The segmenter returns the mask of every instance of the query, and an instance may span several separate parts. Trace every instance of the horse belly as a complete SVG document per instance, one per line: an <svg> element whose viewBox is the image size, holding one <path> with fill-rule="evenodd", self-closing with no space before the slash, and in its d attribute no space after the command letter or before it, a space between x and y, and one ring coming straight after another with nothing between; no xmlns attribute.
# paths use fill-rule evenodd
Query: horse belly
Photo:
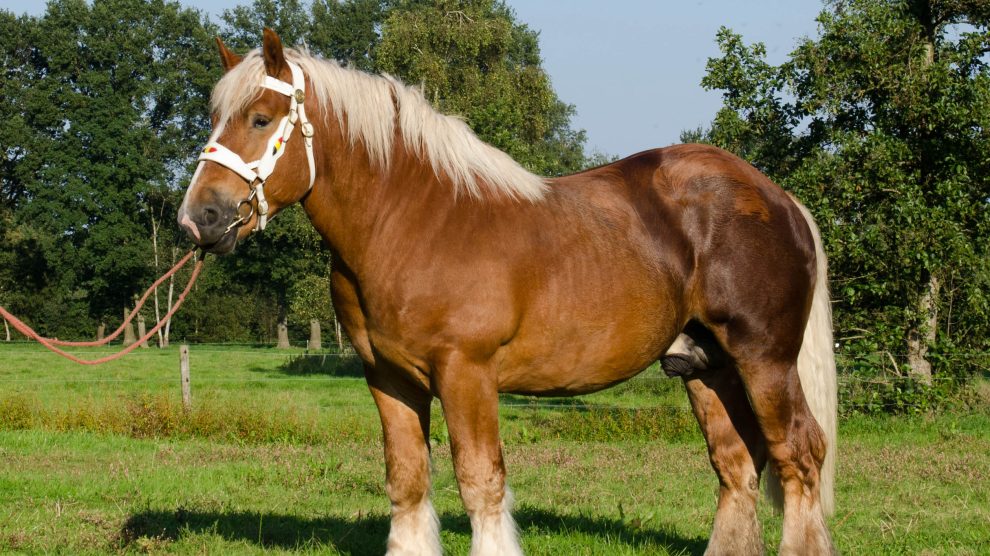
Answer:
<svg viewBox="0 0 990 556"><path fill-rule="evenodd" d="M675 318L659 310L640 306L641 311L633 318L556 327L545 327L542 332L506 345L507 350L499 366L499 388L501 392L531 395L558 396L576 395L600 390L631 378L659 359L677 334Z"/></svg>

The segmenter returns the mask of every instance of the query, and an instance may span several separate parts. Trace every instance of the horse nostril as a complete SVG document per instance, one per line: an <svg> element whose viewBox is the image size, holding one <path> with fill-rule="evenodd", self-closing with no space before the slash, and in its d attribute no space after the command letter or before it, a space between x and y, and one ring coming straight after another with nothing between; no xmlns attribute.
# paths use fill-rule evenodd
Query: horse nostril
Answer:
<svg viewBox="0 0 990 556"><path fill-rule="evenodd" d="M202 221L205 227L209 227L215 225L219 221L220 215L219 211L215 208L211 207L207 207L203 209Z"/></svg>

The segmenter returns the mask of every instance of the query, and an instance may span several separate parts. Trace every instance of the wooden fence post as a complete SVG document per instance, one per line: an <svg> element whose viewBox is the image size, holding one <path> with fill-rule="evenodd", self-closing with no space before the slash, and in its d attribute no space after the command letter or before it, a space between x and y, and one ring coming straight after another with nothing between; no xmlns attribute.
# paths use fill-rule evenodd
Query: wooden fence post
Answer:
<svg viewBox="0 0 990 556"><path fill-rule="evenodd" d="M310 339L308 343L308 349L313 350L318 350L322 349L320 320L316 319L311 319L310 324Z"/></svg>
<svg viewBox="0 0 990 556"><path fill-rule="evenodd" d="M180 370L183 405L186 411L191 410L191 391L190 376L189 353L189 346L185 344L180 346Z"/></svg>
<svg viewBox="0 0 990 556"><path fill-rule="evenodd" d="M135 343L136 339L134 327L132 322L127 324L124 332L124 336L123 345L128 346ZM125 306L124 311L124 318L126 321L130 314L129 310Z"/></svg>
<svg viewBox="0 0 990 556"><path fill-rule="evenodd" d="M137 336L139 339L144 337L146 333L146 325L145 320L143 314L139 313L137 317L138 325L138 329ZM149 348L148 340L143 340L140 345L140 347L145 349Z"/></svg>

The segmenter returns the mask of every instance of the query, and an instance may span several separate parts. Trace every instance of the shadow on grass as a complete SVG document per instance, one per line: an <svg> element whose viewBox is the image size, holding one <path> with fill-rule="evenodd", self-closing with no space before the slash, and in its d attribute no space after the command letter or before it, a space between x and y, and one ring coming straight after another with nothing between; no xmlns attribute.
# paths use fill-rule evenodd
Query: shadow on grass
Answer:
<svg viewBox="0 0 990 556"><path fill-rule="evenodd" d="M272 375L299 376L323 376L364 378L363 364L357 355L349 354L319 353L308 353L288 356L286 361L273 369L259 366L248 367L250 371Z"/></svg>
<svg viewBox="0 0 990 556"><path fill-rule="evenodd" d="M503 407L540 409L545 408L558 408L582 411L588 411L592 406L587 403L584 399L577 397L541 397L510 394L500 394L500 401Z"/></svg>
<svg viewBox="0 0 990 556"><path fill-rule="evenodd" d="M357 516L353 518L329 517L310 519L283 514L248 512L218 512L187 510L181 507L175 511L151 510L136 513L129 517L123 526L120 536L123 548L141 547L148 541L177 541L188 535L199 534L216 535L230 542L248 542L265 548L296 549L331 547L340 552L355 555L379 555L383 553L390 523L386 516ZM562 515L539 508L523 507L513 513L522 534L565 536L578 533L607 541L611 548L655 548L661 546L673 554L702 554L707 540L701 538L685 538L673 532L634 526L615 519L578 515ZM441 529L463 535L470 536L470 523L465 514L446 514L441 517Z"/></svg>

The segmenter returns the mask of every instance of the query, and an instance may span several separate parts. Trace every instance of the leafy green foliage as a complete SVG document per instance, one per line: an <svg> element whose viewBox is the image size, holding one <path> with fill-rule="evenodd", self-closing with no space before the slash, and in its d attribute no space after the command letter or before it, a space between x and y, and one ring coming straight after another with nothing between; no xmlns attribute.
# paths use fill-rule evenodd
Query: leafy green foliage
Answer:
<svg viewBox="0 0 990 556"><path fill-rule="evenodd" d="M568 123L575 110L558 99L541 64L537 33L516 22L514 14L503 2L492 0L438 0L434 2L411 1L400 2L391 10L383 24L382 39L376 50L378 69L399 76L407 82L422 85L425 95L443 112L461 115L482 139L503 150L536 173L555 175L578 170L584 165L584 133L571 130Z"/></svg>
<svg viewBox="0 0 990 556"><path fill-rule="evenodd" d="M1 24L12 32L4 34L5 99L0 110L11 124L0 127L0 145L5 155L3 186L6 209L2 251L16 263L2 280L16 309L42 309L34 314L43 333L73 336L93 333L95 321L108 314L116 315L138 289L154 275L150 245L152 207L174 207L177 181L186 175L186 167L207 126L205 103L216 74L208 48L211 32L196 12L159 0L99 0L90 5L80 0L51 1L43 18L0 16Z"/></svg>
<svg viewBox="0 0 990 556"><path fill-rule="evenodd" d="M310 17L311 24L307 38L307 47L327 57L350 64L362 70L375 71L375 50L380 41L379 29L385 17L386 4L385 0L354 0L343 2L335 0L318 0L313 2Z"/></svg>
<svg viewBox="0 0 990 556"><path fill-rule="evenodd" d="M239 6L224 12L222 18L226 24L224 41L232 48L243 50L257 47L264 28L270 28L276 30L284 44L289 45L300 44L306 37L308 30L307 14L300 0L254 0L250 6Z"/></svg>
<svg viewBox="0 0 990 556"><path fill-rule="evenodd" d="M822 230L830 261L836 326L840 352L854 359L896 361L890 370L895 376L910 370L905 357L912 334L932 340L926 355L938 374L963 375L981 369L982 360L957 355L990 349L990 269L987 237L990 230L990 76L987 54L990 50L990 19L982 2L835 0L819 17L820 39L804 39L786 62L777 67L766 63L763 45L746 46L739 35L723 28L717 38L723 56L709 61L705 87L723 90L724 103L709 131L686 133L685 138L708 141L738 153L802 199L810 207ZM877 373L877 366L854 365L849 368L862 374ZM889 388L906 392L901 382Z"/></svg>

